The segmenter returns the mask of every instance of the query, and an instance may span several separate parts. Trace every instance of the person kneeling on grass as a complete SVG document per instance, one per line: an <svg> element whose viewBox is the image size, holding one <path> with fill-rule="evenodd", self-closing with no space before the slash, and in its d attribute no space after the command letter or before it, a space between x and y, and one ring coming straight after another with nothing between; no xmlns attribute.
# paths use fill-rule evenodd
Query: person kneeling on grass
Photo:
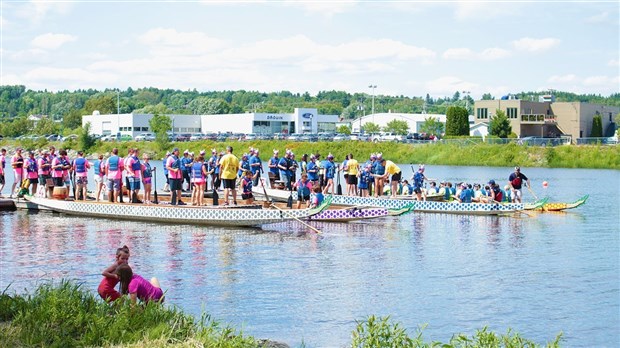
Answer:
<svg viewBox="0 0 620 348"><path fill-rule="evenodd" d="M136 303L138 299L143 303L147 303L151 301L160 302L164 302L164 295L157 278L152 278L150 283L138 274L134 274L131 268L128 264L122 264L117 267L116 272L121 284L121 295L129 294L132 303Z"/></svg>

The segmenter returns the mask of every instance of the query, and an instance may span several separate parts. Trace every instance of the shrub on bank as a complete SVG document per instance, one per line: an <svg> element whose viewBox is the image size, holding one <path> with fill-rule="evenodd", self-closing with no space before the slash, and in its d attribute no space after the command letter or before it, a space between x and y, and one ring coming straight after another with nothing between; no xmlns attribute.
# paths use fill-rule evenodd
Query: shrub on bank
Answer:
<svg viewBox="0 0 620 348"><path fill-rule="evenodd" d="M235 329L221 324L204 314L198 321L173 307L151 303L145 306L133 306L127 301L120 300L111 305L104 302L78 284L68 281L61 281L58 285L42 284L30 295L8 295L6 289L0 296L0 342L5 346L75 347L79 346L168 347L270 347L278 345L266 340L256 340L239 332ZM371 316L358 323L352 334L351 348L397 347L537 347L538 345L509 330L506 334L497 334L483 328L470 337L463 334L454 335L448 343L434 342L426 343L422 337L422 328L418 329L414 337L410 337L405 328L386 317ZM559 347L560 333L547 347Z"/></svg>

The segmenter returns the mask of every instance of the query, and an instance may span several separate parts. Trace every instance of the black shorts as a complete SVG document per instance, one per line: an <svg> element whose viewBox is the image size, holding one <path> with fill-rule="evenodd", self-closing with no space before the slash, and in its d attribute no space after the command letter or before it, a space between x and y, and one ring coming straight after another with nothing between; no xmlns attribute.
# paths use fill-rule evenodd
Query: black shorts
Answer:
<svg viewBox="0 0 620 348"><path fill-rule="evenodd" d="M417 194L421 194L421 189L418 187L417 187L413 189L413 192Z"/></svg>
<svg viewBox="0 0 620 348"><path fill-rule="evenodd" d="M298 201L303 202L309 201L310 199L310 195L304 196L302 196L298 195Z"/></svg>
<svg viewBox="0 0 620 348"><path fill-rule="evenodd" d="M235 185L236 181L235 179L222 179L224 189L235 189Z"/></svg>
<svg viewBox="0 0 620 348"><path fill-rule="evenodd" d="M243 194L241 196L243 200L245 200L253 198L253 194L251 193L241 193Z"/></svg>
<svg viewBox="0 0 620 348"><path fill-rule="evenodd" d="M348 175L347 182L347 184L352 185L357 185L358 181L358 180L357 176L353 175Z"/></svg>
<svg viewBox="0 0 620 348"><path fill-rule="evenodd" d="M55 188L56 187L63 187L64 185L64 181L63 177L54 177L53 179Z"/></svg>
<svg viewBox="0 0 620 348"><path fill-rule="evenodd" d="M172 191L181 190L182 186L182 179L173 179L171 178L169 179L170 183L170 190Z"/></svg>
<svg viewBox="0 0 620 348"><path fill-rule="evenodd" d="M0 185L4 185L5 183L5 178L4 174L0 174Z"/></svg>
<svg viewBox="0 0 620 348"><path fill-rule="evenodd" d="M393 174L391 178L392 181L399 181L401 180L402 172L398 172L398 173Z"/></svg>

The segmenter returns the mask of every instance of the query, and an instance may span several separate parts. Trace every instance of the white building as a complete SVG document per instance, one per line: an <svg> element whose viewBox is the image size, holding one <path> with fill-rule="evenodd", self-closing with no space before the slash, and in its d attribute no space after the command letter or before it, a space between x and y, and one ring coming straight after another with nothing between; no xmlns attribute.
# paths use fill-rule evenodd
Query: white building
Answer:
<svg viewBox="0 0 620 348"><path fill-rule="evenodd" d="M420 127L425 121L427 119L432 117L443 124L445 130L446 115L440 114L419 114L397 113L379 113L364 116L351 121L351 126L352 132L359 132L361 127L368 122L376 124L382 129L391 121L396 120L405 121L409 124L409 133L421 133Z"/></svg>
<svg viewBox="0 0 620 348"><path fill-rule="evenodd" d="M263 134L284 133L288 134L301 133L334 132L339 119L339 115L318 115L317 109L307 108L296 108L292 114L257 113L211 115L168 115L171 119L173 133L221 133L225 132L240 133L256 133ZM149 126L149 120L154 116L150 114L112 114L102 115L97 110L91 115L82 115L82 124L91 123L90 133L99 135L122 134L128 134L133 137L142 133L152 131Z"/></svg>

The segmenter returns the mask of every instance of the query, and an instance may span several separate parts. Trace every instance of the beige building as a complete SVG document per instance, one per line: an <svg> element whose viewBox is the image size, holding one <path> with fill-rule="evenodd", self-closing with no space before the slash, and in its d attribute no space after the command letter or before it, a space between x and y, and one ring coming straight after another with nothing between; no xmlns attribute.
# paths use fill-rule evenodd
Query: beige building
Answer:
<svg viewBox="0 0 620 348"><path fill-rule="evenodd" d="M480 100L475 102L474 115L475 124L482 123L488 123L498 110L504 111L512 126L512 131L520 137L533 136L544 137L571 136L573 142L578 138L589 137L592 130L593 119L596 114L602 117L603 135L609 137L614 135L616 125L614 121L615 115L620 112L620 107L578 102L553 102L554 98L549 96L543 96L540 101L529 101L512 98L496 100Z"/></svg>

